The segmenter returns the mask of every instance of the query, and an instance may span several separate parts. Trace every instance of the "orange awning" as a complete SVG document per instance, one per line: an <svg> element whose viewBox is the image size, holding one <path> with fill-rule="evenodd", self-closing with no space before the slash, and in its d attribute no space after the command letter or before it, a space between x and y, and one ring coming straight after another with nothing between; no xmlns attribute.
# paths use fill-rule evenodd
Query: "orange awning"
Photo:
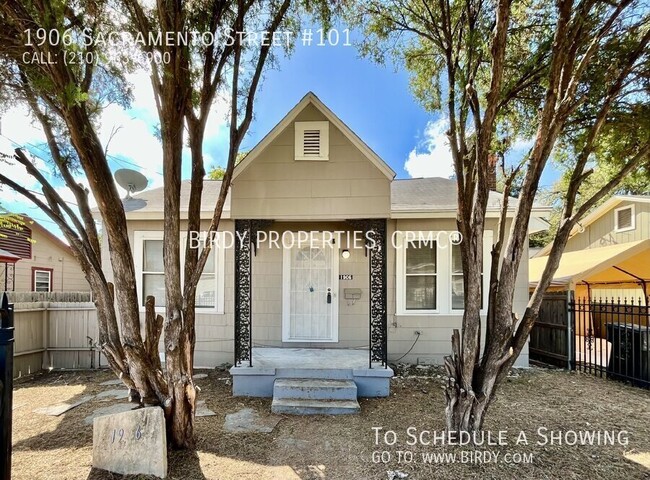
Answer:
<svg viewBox="0 0 650 480"><path fill-rule="evenodd" d="M650 282L650 239L639 241L564 253L561 259L560 264L552 279L551 286L556 287L569 287L583 281L596 284L633 283L639 282L636 276ZM529 259L529 287L534 288L539 281L547 262L548 256Z"/></svg>

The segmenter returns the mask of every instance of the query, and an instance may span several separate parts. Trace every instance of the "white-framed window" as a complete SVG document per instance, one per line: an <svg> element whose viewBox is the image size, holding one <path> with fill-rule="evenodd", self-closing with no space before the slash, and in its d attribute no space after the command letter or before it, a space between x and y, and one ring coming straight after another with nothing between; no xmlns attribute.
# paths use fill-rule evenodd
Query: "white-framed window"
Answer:
<svg viewBox="0 0 650 480"><path fill-rule="evenodd" d="M435 312L437 308L437 242L416 241L407 243L404 253L404 279L405 283L404 306L406 311L425 312Z"/></svg>
<svg viewBox="0 0 650 480"><path fill-rule="evenodd" d="M36 292L52 292L52 269L41 269L35 268L32 273L33 275L33 290Z"/></svg>
<svg viewBox="0 0 650 480"><path fill-rule="evenodd" d="M329 122L325 121L312 121L308 122L295 122L295 160L309 160L324 161L329 159Z"/></svg>
<svg viewBox="0 0 650 480"><path fill-rule="evenodd" d="M462 262L461 249L460 245L452 245L450 247L451 260L450 267L450 279L451 301L451 309L462 311L464 310L464 273L462 267ZM484 261L481 270L481 277L482 281L481 286L481 309L485 308L484 303L484 270L483 268L486 262L485 253L484 254Z"/></svg>
<svg viewBox="0 0 650 480"><path fill-rule="evenodd" d="M618 232L630 231L635 229L635 211L634 204L618 208L614 210L615 220L615 231Z"/></svg>
<svg viewBox="0 0 650 480"><path fill-rule="evenodd" d="M405 232L396 232L396 315L455 315L462 314L464 306L464 293L462 264L459 247L451 244L446 232L428 231L408 232L416 239L408 242ZM485 231L484 238L482 276L482 313L485 313L485 297L487 277L484 272L489 271L493 233L492 231Z"/></svg>
<svg viewBox="0 0 650 480"><path fill-rule="evenodd" d="M152 294L156 299L156 308L162 310L165 304L165 292L163 254L163 231L134 231L134 260L139 303L141 310L143 310L146 297ZM224 269L225 251L217 242L213 246L200 279L197 285L196 296L196 304L197 312L214 313L222 314L224 310ZM181 237L181 276L184 272L184 252L187 234L184 232Z"/></svg>

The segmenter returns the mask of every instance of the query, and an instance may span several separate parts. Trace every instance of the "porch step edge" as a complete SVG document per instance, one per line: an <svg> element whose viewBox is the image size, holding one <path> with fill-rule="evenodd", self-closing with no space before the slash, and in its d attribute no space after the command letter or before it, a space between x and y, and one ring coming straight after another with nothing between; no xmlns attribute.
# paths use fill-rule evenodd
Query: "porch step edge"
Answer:
<svg viewBox="0 0 650 480"><path fill-rule="evenodd" d="M360 412L360 406L357 400L321 400L307 399L285 398L280 399L274 398L272 404L271 411L275 413L299 415L328 415L355 414Z"/></svg>
<svg viewBox="0 0 650 480"><path fill-rule="evenodd" d="M280 378L275 380L274 385L274 393L273 397L277 399L298 399L321 400L351 400L356 401L357 397L357 387L354 381L350 380L321 379L289 378Z"/></svg>

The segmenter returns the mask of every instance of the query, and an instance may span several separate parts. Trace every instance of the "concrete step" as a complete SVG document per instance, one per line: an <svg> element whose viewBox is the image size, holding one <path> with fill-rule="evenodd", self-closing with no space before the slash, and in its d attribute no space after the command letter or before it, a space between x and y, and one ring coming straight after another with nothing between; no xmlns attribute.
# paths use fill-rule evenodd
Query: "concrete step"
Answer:
<svg viewBox="0 0 650 480"><path fill-rule="evenodd" d="M275 380L273 398L276 399L287 399L291 398L296 399L327 400L357 400L357 387L354 381L350 380L314 379L309 378L291 379L280 378Z"/></svg>
<svg viewBox="0 0 650 480"><path fill-rule="evenodd" d="M353 379L353 369L329 368L276 368L276 378L294 378L307 379L311 378L316 379L336 379L338 380Z"/></svg>
<svg viewBox="0 0 650 480"><path fill-rule="evenodd" d="M274 398L271 407L272 413L300 415L329 415L352 414L360 413L360 404L355 400L322 400L300 399L280 399Z"/></svg>

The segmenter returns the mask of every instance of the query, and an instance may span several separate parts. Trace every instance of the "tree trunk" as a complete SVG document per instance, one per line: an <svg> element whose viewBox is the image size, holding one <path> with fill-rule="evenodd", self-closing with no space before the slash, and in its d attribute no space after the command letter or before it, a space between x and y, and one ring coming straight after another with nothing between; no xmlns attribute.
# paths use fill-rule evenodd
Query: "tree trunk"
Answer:
<svg viewBox="0 0 650 480"><path fill-rule="evenodd" d="M477 431L482 429L485 415L491 403L495 397L496 388L501 382L504 370L504 362L492 365L482 371L475 372L472 379L462 379L460 348L460 334L458 330L454 330L452 337L452 355L445 358L445 367L448 377L445 392L446 407L445 411L446 423L448 431L462 432L470 432ZM472 385L471 389L463 388L467 384Z"/></svg>

